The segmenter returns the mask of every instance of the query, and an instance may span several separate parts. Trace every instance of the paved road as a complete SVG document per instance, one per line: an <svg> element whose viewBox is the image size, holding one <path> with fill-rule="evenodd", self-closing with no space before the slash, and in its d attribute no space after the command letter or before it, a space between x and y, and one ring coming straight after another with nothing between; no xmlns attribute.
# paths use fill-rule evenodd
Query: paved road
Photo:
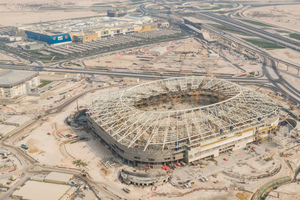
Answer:
<svg viewBox="0 0 300 200"><path fill-rule="evenodd" d="M39 66L44 66L44 64L40 61L30 57L31 56L27 56L26 53L22 52L18 51L20 50L13 49L13 50L9 47L5 48L0 48L1 49L6 52L8 52L17 56L26 60L30 61L31 63L35 63Z"/></svg>
<svg viewBox="0 0 300 200"><path fill-rule="evenodd" d="M239 30L249 33L251 33L261 38L278 44L292 49L300 52L300 42L295 41L277 34L271 33L262 29L249 25L248 23L232 19L234 18L229 18L222 16L217 15L209 12L199 12L196 14L198 14L207 18L211 20L226 26Z"/></svg>
<svg viewBox="0 0 300 200"><path fill-rule="evenodd" d="M86 69L75 69L61 68L41 67L37 66L33 67L34 66L18 65L0 65L0 68L11 69L27 70L57 72L72 73L93 74L106 75L122 77L132 77L150 80L164 79L174 77L183 77L188 75L182 74L154 74L146 73L128 72L106 71ZM245 78L220 77L224 79L234 82L243 83L267 83L268 81L267 79ZM196 75L200 75L202 74L198 74Z"/></svg>
<svg viewBox="0 0 300 200"><path fill-rule="evenodd" d="M256 47L251 47L252 51L256 51L257 52L263 57L264 61L263 69L263 73L270 82L271 83L277 88L277 90L289 97L291 100L297 104L300 104L300 92L287 81L283 79L281 75L279 73L274 60L279 60L276 58L272 57L267 53ZM267 68L267 58L271 60L271 66ZM299 68L299 65L294 67ZM226 36L231 34L226 34ZM241 42L242 44L246 42ZM288 62L282 61L286 63Z"/></svg>
<svg viewBox="0 0 300 200"><path fill-rule="evenodd" d="M272 66L267 66L266 63L266 58L264 58L263 71L263 72L270 82L283 94L289 98L294 102L298 104L300 104L300 92L296 89L289 83L283 79L282 79L280 74L275 66L275 62L273 60L272 62Z"/></svg>
<svg viewBox="0 0 300 200"><path fill-rule="evenodd" d="M14 185L10 188L8 192L0 194L0 199L6 199L14 192L16 188L24 184L25 181L34 174L43 172L48 171L53 171L57 172L73 174L79 176L83 179L90 185L95 187L96 193L99 195L97 196L102 198L104 197L114 199L119 199L120 196L130 199L131 197L120 190L116 190L112 187L103 182L99 182L95 181L88 177L84 177L81 175L81 171L70 169L59 168L51 166L48 166L40 164L33 158L29 155L24 150L13 145L6 141L10 138L4 138L0 143L0 145L5 147L7 151L8 151L18 159L22 166L22 169L17 170L18 174L24 174L24 176L13 183ZM59 111L70 104L72 102L89 92L92 92L100 88L90 90L86 91L67 100L67 101L60 105L52 109L45 113L45 115L50 114L54 112ZM3 178L8 178L16 172L11 172L1 176ZM114 193L110 192L114 190Z"/></svg>

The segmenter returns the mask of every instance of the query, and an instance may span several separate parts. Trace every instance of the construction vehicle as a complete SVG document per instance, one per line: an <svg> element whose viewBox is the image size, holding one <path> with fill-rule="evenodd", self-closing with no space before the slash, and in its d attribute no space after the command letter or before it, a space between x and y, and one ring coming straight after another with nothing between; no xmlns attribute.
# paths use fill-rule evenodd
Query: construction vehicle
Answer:
<svg viewBox="0 0 300 200"><path fill-rule="evenodd" d="M269 161L273 159L273 155L271 156L264 155L265 160L264 158L265 161Z"/></svg>
<svg viewBox="0 0 300 200"><path fill-rule="evenodd" d="M28 149L28 146L24 144L22 144L21 147L26 150Z"/></svg>

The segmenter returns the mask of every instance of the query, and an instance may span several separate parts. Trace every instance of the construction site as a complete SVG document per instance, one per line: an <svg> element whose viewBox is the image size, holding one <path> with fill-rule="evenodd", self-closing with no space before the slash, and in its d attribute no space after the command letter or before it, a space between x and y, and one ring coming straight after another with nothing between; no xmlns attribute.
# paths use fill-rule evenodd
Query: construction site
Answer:
<svg viewBox="0 0 300 200"><path fill-rule="evenodd" d="M193 38L189 38L128 49L82 59L64 62L65 69L88 69L126 73L134 72L136 76L128 77L96 74L81 74L49 71L39 73L40 81L36 96L26 96L20 102L2 106L2 111L7 112L3 116L3 137L8 138L5 144L17 146L26 155L47 166L69 170L86 170L92 180L110 183L103 186L118 196L125 196L129 199L133 194L144 198L161 199L171 197L197 199L198 190L203 192L203 197L231 197L235 195L237 199L246 199L259 187L263 186L271 177L275 179L285 176L298 166L299 146L299 129L296 121L288 118L287 113L282 111L283 105L289 107L289 101L285 94L279 94L264 86L264 82L255 85L245 82L250 77L260 77L262 63L256 62L228 48L214 44L208 44ZM10 174L21 169L24 161L18 161L16 154L5 154L1 167L2 172ZM5 124L9 117L16 118L17 116L30 117L29 121L18 126L11 123ZM243 84L237 84L234 77L245 80ZM30 128L13 135L30 123ZM273 196L282 196L280 192L274 191ZM174 73L178 73L182 77L170 77ZM94 193L101 196L100 187ZM9 126L15 129L8 130Z"/></svg>
<svg viewBox="0 0 300 200"><path fill-rule="evenodd" d="M170 42L159 43L155 44L142 46L141 48L132 48L122 51L117 51L109 55L92 56L81 62L77 60L76 65L79 65L83 63L86 68L93 69L121 71L134 71L140 73L156 73L165 74L176 73L183 74L206 75L233 76L248 75L248 73L252 72L256 74L261 74L260 69L261 65L250 60L243 56L237 57L235 52L230 51L228 48L222 48L214 44L203 44L203 42L194 38L189 38L187 39L177 40ZM70 67L70 65L65 65L66 67Z"/></svg>
<svg viewBox="0 0 300 200"><path fill-rule="evenodd" d="M219 198L236 196L236 199L248 199L256 189L266 184L270 178L275 179L285 176L298 166L299 154L299 129L296 121L290 119L286 112L282 112L282 104L289 108L288 98L264 87L264 82L255 86L250 83L237 84L232 76L246 80L251 76L260 77L262 63L256 62L229 49L213 44L206 44L190 38L129 49L123 52L118 51L82 60L64 62L65 67L83 70L91 67L96 74L81 74L49 71L39 73L40 81L36 96L26 96L20 102L1 106L6 113L3 117L3 124L9 117L28 116L31 120L18 126L11 123L3 125L3 136L9 139L4 143L17 146L24 154L53 169L64 169L68 172L86 170L93 181L98 181L108 183L94 190L95 195L104 196L103 187L117 195L127 197L138 196L143 198L162 199L169 197L197 199L200 190L203 198L212 196ZM17 160L17 154L5 155L1 165L1 172L9 174L20 171L26 162ZM97 74L97 69L102 67L113 72L125 73L134 72L136 77L127 77ZM16 135L13 134L29 123L34 123ZM169 76L175 71L182 76L176 78ZM8 132L6 126L16 126L16 128ZM281 192L274 192L272 196L280 196ZM202 75L207 76L190 76L194 73ZM15 181L8 188L14 188Z"/></svg>
<svg viewBox="0 0 300 200"><path fill-rule="evenodd" d="M143 165L151 165L172 164L180 162L191 163L203 158L216 157L226 152L245 147L249 143L272 134L279 121L278 108L275 102L268 97L221 79L190 76L192 77L166 79L152 82L133 87L107 97L101 97L92 104L87 113L89 128L109 145L111 150L119 155L123 160L136 166Z"/></svg>

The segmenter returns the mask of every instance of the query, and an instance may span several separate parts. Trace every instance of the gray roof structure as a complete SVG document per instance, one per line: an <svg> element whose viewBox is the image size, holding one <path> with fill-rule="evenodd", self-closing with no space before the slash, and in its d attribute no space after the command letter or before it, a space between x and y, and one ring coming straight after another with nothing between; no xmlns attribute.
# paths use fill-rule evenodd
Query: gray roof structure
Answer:
<svg viewBox="0 0 300 200"><path fill-rule="evenodd" d="M11 125L15 125L19 126L25 123L31 119L31 118L25 115L15 115L3 121L3 124Z"/></svg>
<svg viewBox="0 0 300 200"><path fill-rule="evenodd" d="M20 84L33 78L37 76L38 76L39 72L20 70L0 70L0 87L12 87L16 85Z"/></svg>
<svg viewBox="0 0 300 200"><path fill-rule="evenodd" d="M10 132L16 128L16 126L7 125L1 124L0 125L0 136L6 135L6 134Z"/></svg>

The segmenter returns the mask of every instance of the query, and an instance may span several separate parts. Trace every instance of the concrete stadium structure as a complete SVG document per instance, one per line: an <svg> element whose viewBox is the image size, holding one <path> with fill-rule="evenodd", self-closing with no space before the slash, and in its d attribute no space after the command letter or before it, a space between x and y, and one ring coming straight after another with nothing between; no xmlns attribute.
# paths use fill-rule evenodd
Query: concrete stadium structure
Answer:
<svg viewBox="0 0 300 200"><path fill-rule="evenodd" d="M174 78L155 81L143 84L112 94L99 97L90 107L87 112L88 126L114 154L122 158L124 162L137 166L147 165L151 166L181 162L191 163L204 158L215 157L223 153L242 148L253 141L267 138L278 124L279 119L277 103L269 97L228 81L214 78L189 76L191 77Z"/></svg>

